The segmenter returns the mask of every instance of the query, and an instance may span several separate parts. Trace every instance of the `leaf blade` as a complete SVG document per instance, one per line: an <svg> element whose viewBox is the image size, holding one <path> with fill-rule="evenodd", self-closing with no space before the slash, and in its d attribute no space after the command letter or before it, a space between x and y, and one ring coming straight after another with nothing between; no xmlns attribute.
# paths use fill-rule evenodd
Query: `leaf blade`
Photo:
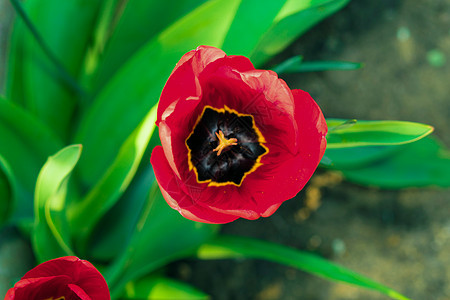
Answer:
<svg viewBox="0 0 450 300"><path fill-rule="evenodd" d="M328 0L302 1L288 0L285 5L280 11L276 17L273 24L270 29L266 31L252 51L249 56L252 62L256 65L261 65L266 62L271 57L278 53L286 47L297 38L313 26L325 18L339 10L347 4L350 0Z"/></svg>
<svg viewBox="0 0 450 300"><path fill-rule="evenodd" d="M183 218L179 213L168 206L155 182L147 202L134 232L126 249L110 267L104 275L109 285L115 287L111 291L112 297L117 296L121 293L127 282L134 280L176 259L192 255L199 246L216 234L218 226L214 225L194 222ZM174 240L174 236L178 237Z"/></svg>
<svg viewBox="0 0 450 300"><path fill-rule="evenodd" d="M81 145L73 145L63 148L54 155L49 157L40 172L37 180L35 194L35 222L32 234L33 247L38 260L41 262L57 257L69 255L74 255L70 245L70 239L68 234L64 208L67 189L68 179L78 161L81 154Z"/></svg>
<svg viewBox="0 0 450 300"><path fill-rule="evenodd" d="M287 265L324 278L347 283L374 290L387 295L394 299L406 300L408 298L389 288L372 280L347 269L332 263L324 259L310 253L299 251L285 246L254 239L232 236L221 236L208 243L201 246L196 255L201 259L211 259L248 258L254 258L263 259Z"/></svg>
<svg viewBox="0 0 450 300"><path fill-rule="evenodd" d="M443 146L436 138L430 136L413 143L400 146L393 154L357 168L341 168L340 170L346 179L353 182L364 185L375 186L388 189L396 189L410 187L425 187L438 186L446 188L450 187L450 156L450 151Z"/></svg>
<svg viewBox="0 0 450 300"><path fill-rule="evenodd" d="M339 127L347 121L340 119L327 119L327 124L330 129L327 135L327 148L332 149L353 147L368 146L395 145L399 145L413 142L421 139L430 134L435 129L431 126L419 123L400 121L359 121L351 126Z"/></svg>
<svg viewBox="0 0 450 300"><path fill-rule="evenodd" d="M8 219L12 213L17 201L17 183L12 171L10 167L4 158L0 155L0 208L0 226L4 224Z"/></svg>
<svg viewBox="0 0 450 300"><path fill-rule="evenodd" d="M17 184L17 203L12 218L15 220L25 218L31 218L33 213L32 204L32 195L34 188L36 179L41 168L48 156L62 147L62 143L49 128L27 112L12 102L7 100L0 96L0 142L0 154L8 164Z"/></svg>
<svg viewBox="0 0 450 300"><path fill-rule="evenodd" d="M152 167L150 164L141 169L135 177L126 191L118 202L104 215L95 228L90 237L89 244L88 255L100 261L105 261L112 260L120 254L127 245L132 235L139 220L140 213L143 209L155 179Z"/></svg>
<svg viewBox="0 0 450 300"><path fill-rule="evenodd" d="M279 12L287 2L286 0L270 1L264 1L264 5L261 5L261 0L247 0L241 2L238 8L221 47L226 53L231 53L239 55L249 56L262 35L270 28Z"/></svg>
<svg viewBox="0 0 450 300"><path fill-rule="evenodd" d="M20 19L16 19L12 40L11 50L20 54L11 56L9 64L11 74L8 79L7 94L14 101L21 104L26 109L31 112L48 125L57 131L58 136L66 138L68 134L68 128L75 105L75 94L62 83L61 75L53 62L44 52L41 47ZM52 51L53 55L65 68L72 77L77 78L84 59L91 32L101 0L89 1L76 0L63 2L56 0L44 1L32 0L24 2L24 9L36 30L43 39L45 44Z"/></svg>
<svg viewBox="0 0 450 300"><path fill-rule="evenodd" d="M286 73L312 72L324 71L337 70L354 70L362 68L364 64L360 63L343 61L302 61L298 56L289 59L276 66L273 70L279 74Z"/></svg>
<svg viewBox="0 0 450 300"><path fill-rule="evenodd" d="M132 281L127 283L124 294L121 299L161 299L175 299L198 300L205 300L209 299L208 295L198 290L191 286L176 280L158 276L147 276L136 281Z"/></svg>
<svg viewBox="0 0 450 300"><path fill-rule="evenodd" d="M116 158L102 178L83 199L83 200L75 205L70 212L71 226L76 232L83 244L87 242L88 235L90 234L94 226L99 220L117 201L127 188L136 172L140 162L156 126L156 117L157 107L155 106L147 115L141 123L128 138L122 146Z"/></svg>
<svg viewBox="0 0 450 300"><path fill-rule="evenodd" d="M100 90L129 57L133 56L139 49L172 23L205 2L205 0L183 0L174 5L168 1L129 1L124 8L119 20L112 33L106 45L102 56L98 62L98 68L92 78L92 85L94 90Z"/></svg>

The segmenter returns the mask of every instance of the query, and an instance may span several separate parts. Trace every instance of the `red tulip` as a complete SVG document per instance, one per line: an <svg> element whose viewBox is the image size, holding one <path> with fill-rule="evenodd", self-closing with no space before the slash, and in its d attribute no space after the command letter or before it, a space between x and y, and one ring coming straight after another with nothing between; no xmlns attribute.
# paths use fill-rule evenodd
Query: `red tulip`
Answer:
<svg viewBox="0 0 450 300"><path fill-rule="evenodd" d="M41 264L29 271L6 294L5 300L73 300L77 299L86 300L110 300L110 295L106 282L98 270L90 262L71 256L67 256L48 261Z"/></svg>
<svg viewBox="0 0 450 300"><path fill-rule="evenodd" d="M162 144L153 150L151 160L157 180L163 195L168 204L188 219L208 223L227 223L239 218L253 219L270 216L285 201L293 197L302 189L317 167L325 151L327 127L321 110L308 93L301 90L292 90L272 71L255 69L249 60L242 56L228 56L217 48L202 46L185 54L177 64L164 87L158 107L157 123Z"/></svg>

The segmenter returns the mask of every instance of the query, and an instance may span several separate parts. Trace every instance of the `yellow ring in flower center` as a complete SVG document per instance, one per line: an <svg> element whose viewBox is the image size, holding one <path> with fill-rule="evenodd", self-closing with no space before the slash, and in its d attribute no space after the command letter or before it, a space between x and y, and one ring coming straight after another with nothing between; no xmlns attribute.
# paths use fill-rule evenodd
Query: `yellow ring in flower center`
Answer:
<svg viewBox="0 0 450 300"><path fill-rule="evenodd" d="M220 186L231 185L240 186L246 176L254 171L262 165L261 158L270 151L264 144L266 141L258 128L256 127L253 116L249 114L243 114L224 106L224 108L216 108L209 106L205 106L201 114L196 121L191 132L184 142L188 150L188 160L189 170L194 170L197 183L209 183L209 186Z"/></svg>

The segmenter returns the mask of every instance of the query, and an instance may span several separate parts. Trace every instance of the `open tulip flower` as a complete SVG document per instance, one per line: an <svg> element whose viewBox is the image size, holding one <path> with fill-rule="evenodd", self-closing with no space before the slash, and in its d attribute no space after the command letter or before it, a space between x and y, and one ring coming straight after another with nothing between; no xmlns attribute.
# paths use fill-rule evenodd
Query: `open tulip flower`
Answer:
<svg viewBox="0 0 450 300"><path fill-rule="evenodd" d="M163 89L158 108L157 124L162 145L153 150L151 160L159 186L166 201L186 218L204 223L226 223L240 218L255 219L272 215L284 201L293 197L302 189L317 167L325 151L327 126L321 110L309 94L301 90L292 90L272 71L255 69L248 58L241 56L228 56L221 50L213 47L202 46L185 54L177 64Z"/></svg>
<svg viewBox="0 0 450 300"><path fill-rule="evenodd" d="M71 256L67 256L48 261L41 264L29 271L6 294L5 300L104 300L110 300L109 290L105 280L98 270L90 262Z"/></svg>

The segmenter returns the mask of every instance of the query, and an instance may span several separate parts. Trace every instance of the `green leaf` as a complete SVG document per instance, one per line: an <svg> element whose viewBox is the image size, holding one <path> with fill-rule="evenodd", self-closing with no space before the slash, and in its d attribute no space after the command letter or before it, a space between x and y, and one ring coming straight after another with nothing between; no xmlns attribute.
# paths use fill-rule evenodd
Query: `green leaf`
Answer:
<svg viewBox="0 0 450 300"><path fill-rule="evenodd" d="M57 131L59 136L66 137L75 105L75 96L62 82L61 74L49 57L43 52L41 47L20 18L16 18L13 34L9 62L7 86L7 95L14 102L19 103ZM89 1L81 0L66 1L52 0L45 1L31 0L23 3L25 11L39 35L56 58L75 79L78 75L81 69L93 27L98 11L100 0Z"/></svg>
<svg viewBox="0 0 450 300"><path fill-rule="evenodd" d="M148 113L142 122L129 137L122 146L116 158L102 178L92 189L81 202L75 204L69 211L72 227L84 242L86 242L87 237L101 217L113 206L124 192L128 186L136 172L143 155L145 151L156 126L156 113L157 107L155 106Z"/></svg>
<svg viewBox="0 0 450 300"><path fill-rule="evenodd" d="M48 156L62 147L61 141L54 135L52 131L28 113L13 103L4 99L0 95L0 141L8 141L0 143L0 154L7 163L13 174L17 185L17 204L13 218L32 217L33 212L32 205L32 195L38 173Z"/></svg>
<svg viewBox="0 0 450 300"><path fill-rule="evenodd" d="M89 78L98 67L99 60L101 56L104 56L105 48L108 41L111 37L111 33L120 15L119 11L121 11L124 3L120 0L103 0L101 6L100 11L92 39L92 43L86 54L84 69L80 80L82 81L84 86L87 86L90 91L92 89Z"/></svg>
<svg viewBox="0 0 450 300"><path fill-rule="evenodd" d="M249 56L252 62L256 65L261 65L266 62L270 58L280 52L297 38L319 22L343 7L350 1L348 0L314 0L308 1L288 0L275 18L272 25L259 40L258 44L254 46L252 51Z"/></svg>
<svg viewBox="0 0 450 300"><path fill-rule="evenodd" d="M272 69L279 74L284 73L312 72L334 70L355 70L364 67L362 63L339 61L302 61L301 57L297 56L289 59Z"/></svg>
<svg viewBox="0 0 450 300"><path fill-rule="evenodd" d="M117 154L117 150L145 115L157 102L162 89L173 68L182 55L195 48L201 43L211 45L220 46L232 20L239 4L239 0L220 0L207 2L179 20L146 45L125 64L105 87L95 100L92 106L81 121L81 125L75 140L84 145L84 154L80 162L80 172L82 183L88 187L98 180L112 162Z"/></svg>
<svg viewBox="0 0 450 300"><path fill-rule="evenodd" d="M327 149L343 148L364 146L385 145L398 145L413 142L423 138L428 135L433 131L433 127L425 124L402 121L359 121L353 124L349 124L345 120L337 119L327 119L327 123L329 130L327 137Z"/></svg>
<svg viewBox="0 0 450 300"><path fill-rule="evenodd" d="M260 1L262 0L246 0L240 2L239 8L237 10L221 47L226 53L231 54L248 56L251 54L259 40L272 25L279 12L288 1L284 0Z"/></svg>
<svg viewBox="0 0 450 300"><path fill-rule="evenodd" d="M300 66L303 60L303 56L297 55L299 56L294 56L284 61L272 68L273 71L279 74L285 73L289 73L290 70L297 67L298 66Z"/></svg>
<svg viewBox="0 0 450 300"><path fill-rule="evenodd" d="M95 90L99 90L122 65L125 61L155 36L172 23L206 1L204 0L178 0L175 6L171 1L131 1L127 2L118 22L107 44L104 52L97 63L99 64L98 69L94 75L93 84Z"/></svg>
<svg viewBox="0 0 450 300"><path fill-rule="evenodd" d="M5 82L5 95L19 105L25 107L26 92L23 86L24 78L24 55L25 50L23 34L26 30L25 26L21 20L17 19L16 18L9 41L9 46L7 60L7 68Z"/></svg>
<svg viewBox="0 0 450 300"><path fill-rule="evenodd" d="M122 291L127 282L134 280L176 259L191 255L196 251L194 250L203 243L211 238L216 232L218 227L214 225L194 222L186 219L177 212L169 207L163 198L156 183L155 182L147 202L142 212L138 223L128 245L118 259L117 258L106 273L105 271L105 277L108 283L112 288L111 293L112 297L118 296Z"/></svg>
<svg viewBox="0 0 450 300"><path fill-rule="evenodd" d="M142 160L147 163L136 175L130 185L121 198L102 218L91 235L89 242L88 256L95 258L95 260L104 261L112 260L120 254L128 244L129 240L133 233L139 220L140 213L143 209L155 179L152 166L148 162L150 158Z"/></svg>
<svg viewBox="0 0 450 300"><path fill-rule="evenodd" d="M339 61L308 61L303 63L296 69L291 69L287 72L314 72L318 71L337 70L355 70L363 67L362 63L351 62Z"/></svg>
<svg viewBox="0 0 450 300"><path fill-rule="evenodd" d="M57 257L69 255L74 255L72 249L65 213L65 204L68 182L69 177L79 158L81 153L81 145L72 145L64 148L48 159L38 176L35 193L35 223L32 236L33 247L39 262L45 261Z"/></svg>
<svg viewBox="0 0 450 300"><path fill-rule="evenodd" d="M315 255L284 246L268 242L243 237L225 236L219 236L214 240L203 245L197 250L197 256L201 259L219 259L242 258L252 258L268 260L297 268L306 272L328 279L356 285L365 288L372 289L387 295L393 299L399 299L406 300L408 298L385 286L345 268L332 263Z"/></svg>
<svg viewBox="0 0 450 300"><path fill-rule="evenodd" d="M131 281L126 284L124 293L120 299L137 299L141 300L148 299L174 299L197 300L205 300L209 299L208 295L186 284L175 280L157 276L148 276L135 281Z"/></svg>
<svg viewBox="0 0 450 300"><path fill-rule="evenodd" d="M139 220L140 213L143 209L155 180L155 176L153 170L152 165L148 163L150 161L151 153L155 146L160 145L159 131L155 131L150 140L149 144L143 157L139 168L130 185L120 199L103 217L95 229L89 242L89 256L101 261L106 261L111 260L118 256L128 244L128 242L134 231Z"/></svg>
<svg viewBox="0 0 450 300"><path fill-rule="evenodd" d="M393 154L369 163L358 168L340 168L346 179L360 184L380 187L385 188L401 188L410 187L433 186L450 187L450 151L443 146L436 138L430 136L414 143L398 146L398 148Z"/></svg>
<svg viewBox="0 0 450 300"><path fill-rule="evenodd" d="M328 163L324 164L326 167L330 167L334 169L349 169L362 167L380 160L400 150L402 148L398 146L366 146L364 147L342 148L338 148L332 149L328 148L325 153L324 158L328 160Z"/></svg>
<svg viewBox="0 0 450 300"><path fill-rule="evenodd" d="M13 208L16 204L17 190L17 183L14 177L11 169L5 159L0 155L0 216L0 226L7 221L12 212Z"/></svg>

